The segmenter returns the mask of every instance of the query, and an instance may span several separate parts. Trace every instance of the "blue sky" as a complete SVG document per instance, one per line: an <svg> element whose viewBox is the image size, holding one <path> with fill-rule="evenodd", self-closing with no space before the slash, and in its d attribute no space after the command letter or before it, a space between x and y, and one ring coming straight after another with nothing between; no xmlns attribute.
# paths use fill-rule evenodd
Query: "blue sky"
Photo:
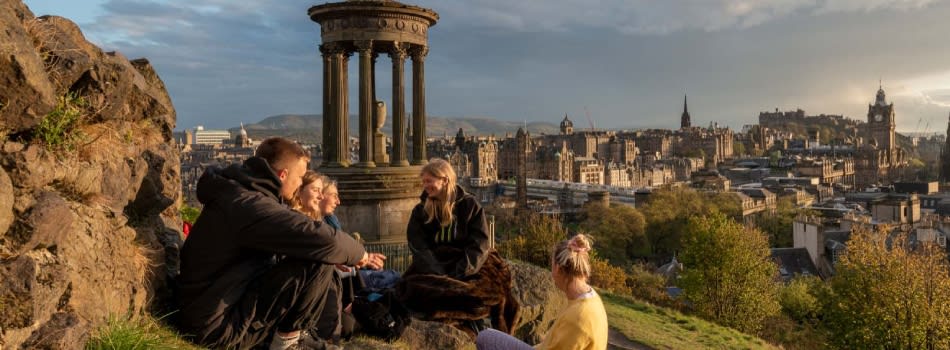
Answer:
<svg viewBox="0 0 950 350"><path fill-rule="evenodd" d="M566 113L579 124L586 125L585 106L597 128L678 127L684 91L688 93L694 125L716 122L736 127L755 122L759 111L802 108L810 114L840 114L864 120L881 78L889 100L896 104L899 130L908 131L944 131L950 108L950 45L944 37L950 30L950 0L418 0L412 3L438 11L442 19L430 32L431 49L426 65L428 112L441 117L489 116L505 120L544 120L556 123ZM221 0L26 0L33 13L65 16L80 25L88 39L107 50L119 50L129 58L149 57L166 84L177 108L179 130L201 124L216 128L230 127L282 113L320 114L322 67L318 52L319 26L308 19L306 9L321 2L282 0L244 2ZM387 57L382 56L377 74L378 95L388 102L390 81ZM356 96L355 64L351 64L351 95Z"/></svg>

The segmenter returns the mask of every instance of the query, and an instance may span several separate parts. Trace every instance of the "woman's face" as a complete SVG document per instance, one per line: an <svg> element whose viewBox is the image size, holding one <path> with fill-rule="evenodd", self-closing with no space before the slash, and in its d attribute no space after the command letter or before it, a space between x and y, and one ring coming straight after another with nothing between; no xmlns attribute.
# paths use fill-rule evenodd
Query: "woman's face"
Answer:
<svg viewBox="0 0 950 350"><path fill-rule="evenodd" d="M335 210L340 203L339 195L337 187L333 185L328 185L323 192L323 198L320 202L320 210L323 215L329 215L333 214Z"/></svg>
<svg viewBox="0 0 950 350"><path fill-rule="evenodd" d="M444 192L447 181L446 179L434 176L430 174L424 172L421 177L424 190L430 198L442 199L442 195Z"/></svg>
<svg viewBox="0 0 950 350"><path fill-rule="evenodd" d="M303 208L308 211L319 211L320 207L320 203L323 198L322 190L323 184L321 180L317 180L301 187L300 186L298 197Z"/></svg>

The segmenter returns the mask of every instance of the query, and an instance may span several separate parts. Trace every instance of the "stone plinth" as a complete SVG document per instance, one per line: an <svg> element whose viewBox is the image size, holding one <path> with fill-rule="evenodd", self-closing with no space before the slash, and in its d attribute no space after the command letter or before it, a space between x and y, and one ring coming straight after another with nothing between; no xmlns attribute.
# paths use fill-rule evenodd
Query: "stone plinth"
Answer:
<svg viewBox="0 0 950 350"><path fill-rule="evenodd" d="M416 166L408 167L380 167L369 169L355 167L343 168L324 168L319 171L337 181L340 194L341 205L336 211L346 232L359 232L362 238L368 242L380 242L389 243L406 241L406 229L412 209L418 203L422 189L419 175L422 167Z"/></svg>

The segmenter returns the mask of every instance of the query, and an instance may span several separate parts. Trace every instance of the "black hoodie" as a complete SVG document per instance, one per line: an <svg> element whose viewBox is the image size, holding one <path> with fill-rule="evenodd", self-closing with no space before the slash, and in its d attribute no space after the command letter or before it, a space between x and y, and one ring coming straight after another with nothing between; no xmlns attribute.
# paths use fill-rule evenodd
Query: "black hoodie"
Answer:
<svg viewBox="0 0 950 350"><path fill-rule="evenodd" d="M486 259L490 244L488 234L488 227L483 209L472 195L465 192L460 186L456 186L456 200L453 211L453 222L443 227L437 217L428 224L424 207L427 195L424 191L420 197L421 202L414 207L407 227L407 238L413 257L413 267L409 270L427 273L445 275L456 278L463 278L477 273ZM440 246L449 246L462 250L464 255L450 258L436 256L435 251Z"/></svg>
<svg viewBox="0 0 950 350"><path fill-rule="evenodd" d="M197 197L204 207L181 251L181 273L178 278L181 324L184 329L196 331L216 328L229 307L236 305L250 283L273 265L277 256L311 260L316 263L356 265L365 253L365 249L348 235L291 209L284 204L280 196L281 182L264 159L252 156L242 166L236 165L223 169L213 167L206 170L198 182Z"/></svg>

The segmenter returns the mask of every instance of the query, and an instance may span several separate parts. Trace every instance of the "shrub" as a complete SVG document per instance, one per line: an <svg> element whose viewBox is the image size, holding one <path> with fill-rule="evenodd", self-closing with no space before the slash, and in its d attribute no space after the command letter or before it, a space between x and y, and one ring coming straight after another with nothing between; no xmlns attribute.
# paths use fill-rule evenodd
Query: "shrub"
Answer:
<svg viewBox="0 0 950 350"><path fill-rule="evenodd" d="M626 285L627 275L623 268L611 265L608 261L595 255L591 257L592 276L590 278L591 285L601 288L616 294L630 295L630 288Z"/></svg>
<svg viewBox="0 0 950 350"><path fill-rule="evenodd" d="M85 100L76 93L71 92L59 98L57 106L42 119L36 129L34 134L40 141L46 145L49 150L73 151L83 138L82 133L78 130L84 117L84 108L86 104Z"/></svg>
<svg viewBox="0 0 950 350"><path fill-rule="evenodd" d="M784 313L794 320L803 323L815 320L819 317L821 306L818 299L812 292L812 286L822 282L815 277L803 277L796 277L788 284L781 288L779 295L779 302Z"/></svg>
<svg viewBox="0 0 950 350"><path fill-rule="evenodd" d="M200 209L190 206L186 204L182 204L180 210L180 214L183 221L189 223L194 224L200 214Z"/></svg>
<svg viewBox="0 0 950 350"><path fill-rule="evenodd" d="M681 309L681 304L672 299L666 292L666 278L659 274L655 273L653 267L643 264L634 264L628 273L626 282L632 296L645 300L656 305Z"/></svg>
<svg viewBox="0 0 950 350"><path fill-rule="evenodd" d="M557 243L566 238L565 230L558 218L536 214L532 214L525 219L519 228L520 234L501 243L498 250L507 258L519 260L539 266L550 266L552 250Z"/></svg>

